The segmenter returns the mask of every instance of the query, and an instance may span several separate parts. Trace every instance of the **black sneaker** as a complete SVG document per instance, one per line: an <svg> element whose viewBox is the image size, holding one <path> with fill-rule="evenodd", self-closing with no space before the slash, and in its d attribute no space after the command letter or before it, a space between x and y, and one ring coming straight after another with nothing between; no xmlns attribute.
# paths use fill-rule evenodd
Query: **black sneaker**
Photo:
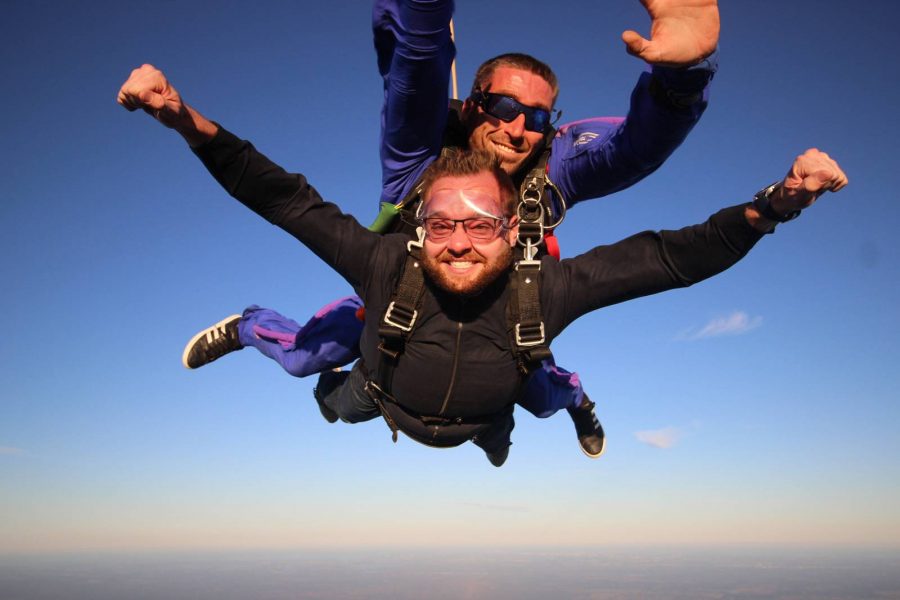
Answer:
<svg viewBox="0 0 900 600"><path fill-rule="evenodd" d="M582 401L578 408L571 408L567 409L573 421L580 446L585 455L591 458L599 458L605 450L605 437L604 432L594 412L595 405L585 394Z"/></svg>
<svg viewBox="0 0 900 600"><path fill-rule="evenodd" d="M330 423L335 423L339 418L338 414L333 410L324 404L324 396L332 392L337 386L342 384L349 375L349 371L344 371L340 368L320 373L318 381L316 386L313 390L313 395L317 402L320 412L325 420Z"/></svg>
<svg viewBox="0 0 900 600"><path fill-rule="evenodd" d="M494 452L486 452L486 455L491 464L496 467L500 467L504 464L508 457L509 453L510 446L508 445L503 448Z"/></svg>
<svg viewBox="0 0 900 600"><path fill-rule="evenodd" d="M238 324L242 316L237 314L228 317L208 328L198 333L189 341L184 350L182 358L183 365L189 369L195 369L205 365L229 353L243 348L238 335Z"/></svg>

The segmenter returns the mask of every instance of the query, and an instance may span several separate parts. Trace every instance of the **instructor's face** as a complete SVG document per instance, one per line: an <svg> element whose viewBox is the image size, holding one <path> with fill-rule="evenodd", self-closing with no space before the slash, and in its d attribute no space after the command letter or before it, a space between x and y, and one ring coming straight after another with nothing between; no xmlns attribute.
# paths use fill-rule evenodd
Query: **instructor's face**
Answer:
<svg viewBox="0 0 900 600"><path fill-rule="evenodd" d="M422 211L426 219L447 219L441 225L452 227L452 233L445 239L434 241L426 234L424 245L423 268L433 282L448 292L469 296L477 294L511 266L512 259L512 247L515 243L516 228L505 227L500 220L491 217L503 218L500 187L492 174L485 172L474 176L444 177L433 182ZM467 224L457 222L467 219L486 220L497 227L490 239L473 240L466 230Z"/></svg>
<svg viewBox="0 0 900 600"><path fill-rule="evenodd" d="M469 143L471 148L487 151L500 159L502 168L512 176L540 145L544 133L525 130L525 116L520 114L510 122L505 122L484 112L482 108L468 100L464 106L466 123L470 130ZM493 73L484 90L491 93L509 96L527 106L551 111L553 103L553 91L549 83L539 76L529 71L510 67L498 67Z"/></svg>

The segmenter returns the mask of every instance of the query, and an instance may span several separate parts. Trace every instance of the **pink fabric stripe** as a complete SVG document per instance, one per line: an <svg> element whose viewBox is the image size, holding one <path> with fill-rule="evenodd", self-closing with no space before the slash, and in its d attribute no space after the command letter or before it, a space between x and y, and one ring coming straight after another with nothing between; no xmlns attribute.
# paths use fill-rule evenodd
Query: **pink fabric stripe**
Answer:
<svg viewBox="0 0 900 600"><path fill-rule="evenodd" d="M621 124L626 119L623 117L598 117L594 118L590 118L564 124L558 128L557 135L561 135L570 127L584 123L595 122L605 123L615 125Z"/></svg>
<svg viewBox="0 0 900 600"><path fill-rule="evenodd" d="M353 296L347 296L334 301L326 305L319 310L315 313L314 318L320 318L332 310L338 305L350 299L356 298Z"/></svg>
<svg viewBox="0 0 900 600"><path fill-rule="evenodd" d="M295 343L296 334L292 333L280 332L266 329L258 325L253 325L253 331L259 338L277 341L282 347L289 348L293 347Z"/></svg>

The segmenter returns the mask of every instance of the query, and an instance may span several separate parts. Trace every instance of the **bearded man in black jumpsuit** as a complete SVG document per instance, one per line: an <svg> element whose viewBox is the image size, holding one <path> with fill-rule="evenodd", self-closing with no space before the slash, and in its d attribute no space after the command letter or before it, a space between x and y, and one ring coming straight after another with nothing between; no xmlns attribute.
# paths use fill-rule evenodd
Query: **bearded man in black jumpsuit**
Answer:
<svg viewBox="0 0 900 600"><path fill-rule="evenodd" d="M131 110L141 108L181 135L229 194L303 243L351 284L368 308L361 344L362 358L348 375L326 387L320 398L325 407L346 422L360 422L383 415L389 424L421 443L439 447L454 446L471 440L484 450L497 467L506 459L512 427L512 410L524 379L511 346L507 309L518 224L515 208L516 193L506 173L485 153L453 153L434 162L425 176L420 216L424 234L422 257L425 287L416 324L393 371L389 395L370 392L378 388L379 326L406 263L408 236L375 234L322 198L302 175L287 173L253 148L187 105L159 70L136 70L119 92L119 103ZM674 288L685 287L721 272L740 260L762 236L815 202L822 191L842 189L848 180L836 162L824 153L812 148L797 158L784 180L761 191L752 202L721 210L704 223L675 231L643 232L609 246L599 246L573 259L542 258L540 297L547 345L575 319L598 308Z"/></svg>

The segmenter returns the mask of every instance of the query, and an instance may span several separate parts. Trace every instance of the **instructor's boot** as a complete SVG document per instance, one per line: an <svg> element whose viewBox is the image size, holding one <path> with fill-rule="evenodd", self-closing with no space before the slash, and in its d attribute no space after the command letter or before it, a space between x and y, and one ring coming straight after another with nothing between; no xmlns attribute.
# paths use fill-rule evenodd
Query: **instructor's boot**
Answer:
<svg viewBox="0 0 900 600"><path fill-rule="evenodd" d="M242 315L236 314L224 319L212 326L199 332L193 336L184 349L182 359L183 365L189 369L195 369L205 365L229 353L242 349L243 345L239 342L238 325Z"/></svg>
<svg viewBox="0 0 900 600"><path fill-rule="evenodd" d="M580 446L584 454L590 458L599 458L605 450L605 437L604 432L593 410L595 405L585 394L579 407L566 409L573 421Z"/></svg>

